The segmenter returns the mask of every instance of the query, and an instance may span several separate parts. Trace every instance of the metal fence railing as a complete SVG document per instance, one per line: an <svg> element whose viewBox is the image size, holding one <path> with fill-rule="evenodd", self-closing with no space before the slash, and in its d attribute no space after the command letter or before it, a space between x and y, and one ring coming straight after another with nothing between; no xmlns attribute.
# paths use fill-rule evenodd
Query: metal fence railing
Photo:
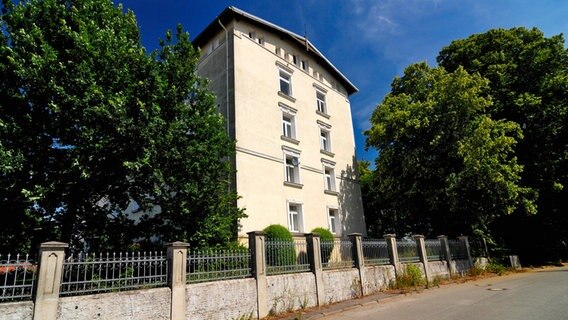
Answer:
<svg viewBox="0 0 568 320"><path fill-rule="evenodd" d="M385 265L390 264L390 259L386 240L374 239L363 239L362 243L362 247L363 251L364 261L366 265Z"/></svg>
<svg viewBox="0 0 568 320"><path fill-rule="evenodd" d="M418 250L417 246L416 241L412 240L397 240L397 249L398 253L399 261L403 263L409 263L420 262L420 258L418 254Z"/></svg>
<svg viewBox="0 0 568 320"><path fill-rule="evenodd" d="M347 239L336 239L332 241L321 241L320 245L320 249L322 257L322 268L325 270L347 268L353 268L355 264L353 257L353 244L351 240Z"/></svg>
<svg viewBox="0 0 568 320"><path fill-rule="evenodd" d="M192 283L212 281L252 277L251 268L251 253L249 249L235 249L233 250L193 250L188 253L187 262L187 283Z"/></svg>
<svg viewBox="0 0 568 320"><path fill-rule="evenodd" d="M467 250L465 243L459 240L448 240L448 244L452 260L465 259L469 258L468 257Z"/></svg>
<svg viewBox="0 0 568 320"><path fill-rule="evenodd" d="M424 242L428 261L440 261L445 259L444 257L444 253L440 240L434 240L426 239Z"/></svg>
<svg viewBox="0 0 568 320"><path fill-rule="evenodd" d="M307 245L306 240L282 240L273 239L265 241L266 245L265 249L266 253L267 273L269 275L302 272L306 272L310 270L310 265L308 260Z"/></svg>
<svg viewBox="0 0 568 320"><path fill-rule="evenodd" d="M37 267L35 263L28 254L24 255L16 254L16 256L10 254L6 255L0 255L0 302L16 301L23 300L28 300L32 298L32 294L36 277L36 271Z"/></svg>
<svg viewBox="0 0 568 320"><path fill-rule="evenodd" d="M100 292L118 291L167 286L168 262L167 257L160 252L138 252L136 253L127 253L85 254L81 253L70 256L64 260L60 296L88 294Z"/></svg>

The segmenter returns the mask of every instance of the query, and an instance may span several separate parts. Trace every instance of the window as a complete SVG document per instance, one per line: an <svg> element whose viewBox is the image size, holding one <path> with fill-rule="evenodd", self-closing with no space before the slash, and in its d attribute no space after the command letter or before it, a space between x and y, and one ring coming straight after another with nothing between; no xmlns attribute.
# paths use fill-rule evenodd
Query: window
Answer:
<svg viewBox="0 0 568 320"><path fill-rule="evenodd" d="M281 49L280 47L276 47L275 50L275 54L279 56L281 55Z"/></svg>
<svg viewBox="0 0 568 320"><path fill-rule="evenodd" d="M331 146L330 135L329 131L328 131L321 129L320 132L320 146L321 150L328 151L326 152L331 152Z"/></svg>
<svg viewBox="0 0 568 320"><path fill-rule="evenodd" d="M260 37L258 39L258 43L263 46L264 46L264 42L265 44L264 39L265 38Z"/></svg>
<svg viewBox="0 0 568 320"><path fill-rule="evenodd" d="M286 95L291 96L292 96L291 79L291 74L290 74L285 71L280 69L279 71L280 85L280 92Z"/></svg>
<svg viewBox="0 0 568 320"><path fill-rule="evenodd" d="M324 174L325 190L330 191L336 191L335 182L335 178L334 169L330 167L324 167Z"/></svg>
<svg viewBox="0 0 568 320"><path fill-rule="evenodd" d="M301 69L305 71L308 71L308 64L307 60L302 60L301 63Z"/></svg>
<svg viewBox="0 0 568 320"><path fill-rule="evenodd" d="M253 31L249 31L249 35L248 33L250 39L255 39L255 32Z"/></svg>
<svg viewBox="0 0 568 320"><path fill-rule="evenodd" d="M289 183L298 184L300 184L299 169L299 163L300 165L299 157L296 155L287 153L285 157L285 181Z"/></svg>
<svg viewBox="0 0 568 320"><path fill-rule="evenodd" d="M288 203L288 218L289 230L293 232L303 232L303 226L302 219L303 221L302 212L302 208L301 204L293 203Z"/></svg>
<svg viewBox="0 0 568 320"><path fill-rule="evenodd" d="M324 93L318 90L316 90L316 95L317 111L318 111L324 114L327 114L326 101L326 97Z"/></svg>
<svg viewBox="0 0 568 320"><path fill-rule="evenodd" d="M282 117L282 134L283 136L291 139L295 139L296 138L295 129L295 119L294 115L286 113L283 112Z"/></svg>
<svg viewBox="0 0 568 320"><path fill-rule="evenodd" d="M297 66L298 64L298 57L296 55L292 55L292 60L293 64Z"/></svg>
<svg viewBox="0 0 568 320"><path fill-rule="evenodd" d="M337 209L328 209L328 227L330 231L334 234L337 234L338 232L338 216Z"/></svg>

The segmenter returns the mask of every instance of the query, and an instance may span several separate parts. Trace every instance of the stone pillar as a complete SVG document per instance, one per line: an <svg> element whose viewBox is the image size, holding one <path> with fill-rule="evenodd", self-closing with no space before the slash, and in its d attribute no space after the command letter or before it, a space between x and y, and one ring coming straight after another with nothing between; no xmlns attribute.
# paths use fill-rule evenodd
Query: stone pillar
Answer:
<svg viewBox="0 0 568 320"><path fill-rule="evenodd" d="M175 242L167 244L167 255L169 268L168 269L168 284L171 290L171 301L170 320L181 320L186 319L186 294L187 260L189 244L184 242Z"/></svg>
<svg viewBox="0 0 568 320"><path fill-rule="evenodd" d="M325 304L325 290L323 280L323 274L321 256L321 244L320 237L318 234L310 233L306 234L307 248L307 252L311 270L314 275L316 285L317 303L319 307Z"/></svg>
<svg viewBox="0 0 568 320"><path fill-rule="evenodd" d="M263 232L259 231L248 232L249 240L249 249L251 250L252 262L252 274L256 280L257 294L257 318L260 319L269 315L267 288L266 267L265 240L265 236Z"/></svg>
<svg viewBox="0 0 568 320"><path fill-rule="evenodd" d="M55 320L57 317L60 287L62 278L63 265L65 254L65 250L69 245L61 242L45 242L40 245L39 258L38 264L39 268L37 283L37 287L34 298L34 311L33 320Z"/></svg>
<svg viewBox="0 0 568 320"><path fill-rule="evenodd" d="M469 262L470 268L473 268L474 265L473 260L471 253L470 247L468 239L468 236L459 236L458 238L464 245L466 249L467 257L467 258Z"/></svg>
<svg viewBox="0 0 568 320"><path fill-rule="evenodd" d="M355 267L358 269L360 281L360 292L361 296L366 295L368 290L365 288L367 283L365 277L364 258L362 244L362 234L358 233L354 233L349 235L352 242L352 257L355 263Z"/></svg>
<svg viewBox="0 0 568 320"><path fill-rule="evenodd" d="M413 235L413 237L416 242L419 257L424 267L424 271L425 277L428 283L432 281L432 279L429 267L428 258L427 252L425 246L425 240L424 242L425 237L422 235Z"/></svg>
<svg viewBox="0 0 568 320"><path fill-rule="evenodd" d="M451 254L450 250L447 236L443 235L439 235L438 238L440 242L442 250L442 254L447 262L447 266L450 278L456 275L456 273L453 266L452 267L451 258Z"/></svg>
<svg viewBox="0 0 568 320"><path fill-rule="evenodd" d="M397 277L398 276L402 275L403 271L402 269L401 271L401 265L399 262L397 247L396 236L395 234L387 234L383 236L386 239L391 265L393 265L395 269L395 273Z"/></svg>

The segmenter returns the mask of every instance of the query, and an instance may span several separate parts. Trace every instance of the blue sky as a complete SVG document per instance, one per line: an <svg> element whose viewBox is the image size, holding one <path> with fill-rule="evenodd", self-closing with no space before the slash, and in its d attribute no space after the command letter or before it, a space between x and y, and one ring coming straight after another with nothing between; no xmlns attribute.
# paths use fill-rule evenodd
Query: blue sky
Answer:
<svg viewBox="0 0 568 320"><path fill-rule="evenodd" d="M357 147L357 158L373 161L376 155L374 150L365 151L365 138L362 132L370 126L369 121L370 116L377 105L389 91L392 79L403 72L404 68L414 62L425 61L432 65L436 64L435 59L440 49L456 39L460 39L476 33L481 33L493 28L536 27L543 31L547 37L568 32L568 0L351 0L256 0L229 1L219 0L129 0L118 1L135 12L141 31L143 44L149 49L155 48L167 29L175 30L176 23L181 23L193 39L226 7L232 5L299 34L304 34L304 26L312 43L345 75L359 88L360 92L351 96L352 115Z"/></svg>

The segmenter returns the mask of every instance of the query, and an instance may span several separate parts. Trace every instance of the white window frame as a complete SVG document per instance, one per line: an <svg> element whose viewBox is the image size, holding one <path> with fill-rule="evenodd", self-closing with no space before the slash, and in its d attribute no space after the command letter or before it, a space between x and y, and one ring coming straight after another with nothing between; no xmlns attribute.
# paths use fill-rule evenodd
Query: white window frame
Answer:
<svg viewBox="0 0 568 320"><path fill-rule="evenodd" d="M284 112L282 114L282 134L283 136L291 139L295 139L295 121L294 116Z"/></svg>
<svg viewBox="0 0 568 320"><path fill-rule="evenodd" d="M324 151L331 152L332 152L331 146L331 142L330 131L322 128L320 128L320 149Z"/></svg>
<svg viewBox="0 0 568 320"><path fill-rule="evenodd" d="M290 141L295 143L298 139L298 135L296 123L296 118L297 110L285 104L279 102L279 106L281 111L282 117L281 115L282 131L282 137L283 137L294 140L296 141ZM290 118L291 130L290 135L287 135L284 129L284 117L286 117Z"/></svg>
<svg viewBox="0 0 568 320"><path fill-rule="evenodd" d="M334 235L340 234L340 226L339 211L337 208L333 207L327 207L327 214L328 228L332 234L336 234Z"/></svg>
<svg viewBox="0 0 568 320"><path fill-rule="evenodd" d="M286 209L288 225L288 229L292 232L303 232L304 229L303 224L304 224L303 217L303 204L298 201L287 201L286 204L287 205ZM296 219L294 224L294 215ZM294 207L295 211L291 208Z"/></svg>
<svg viewBox="0 0 568 320"><path fill-rule="evenodd" d="M317 109L315 109L321 113L326 114L327 114L327 107L326 98L326 94L320 90L317 90L316 88L316 105ZM320 97L321 94L321 99Z"/></svg>
<svg viewBox="0 0 568 320"><path fill-rule="evenodd" d="M336 192L335 172L333 167L328 165L324 165L323 173L324 177L324 182L325 190L328 191Z"/></svg>
<svg viewBox="0 0 568 320"><path fill-rule="evenodd" d="M292 73L285 70L281 68L279 68L279 92L280 92L285 95L292 97ZM287 85L288 90L286 91L283 90L283 84Z"/></svg>
<svg viewBox="0 0 568 320"><path fill-rule="evenodd" d="M284 158L283 160L284 164L284 181L292 184L301 185L300 170L300 153L287 147L283 146L283 150ZM293 164L294 158L296 159L296 165Z"/></svg>

